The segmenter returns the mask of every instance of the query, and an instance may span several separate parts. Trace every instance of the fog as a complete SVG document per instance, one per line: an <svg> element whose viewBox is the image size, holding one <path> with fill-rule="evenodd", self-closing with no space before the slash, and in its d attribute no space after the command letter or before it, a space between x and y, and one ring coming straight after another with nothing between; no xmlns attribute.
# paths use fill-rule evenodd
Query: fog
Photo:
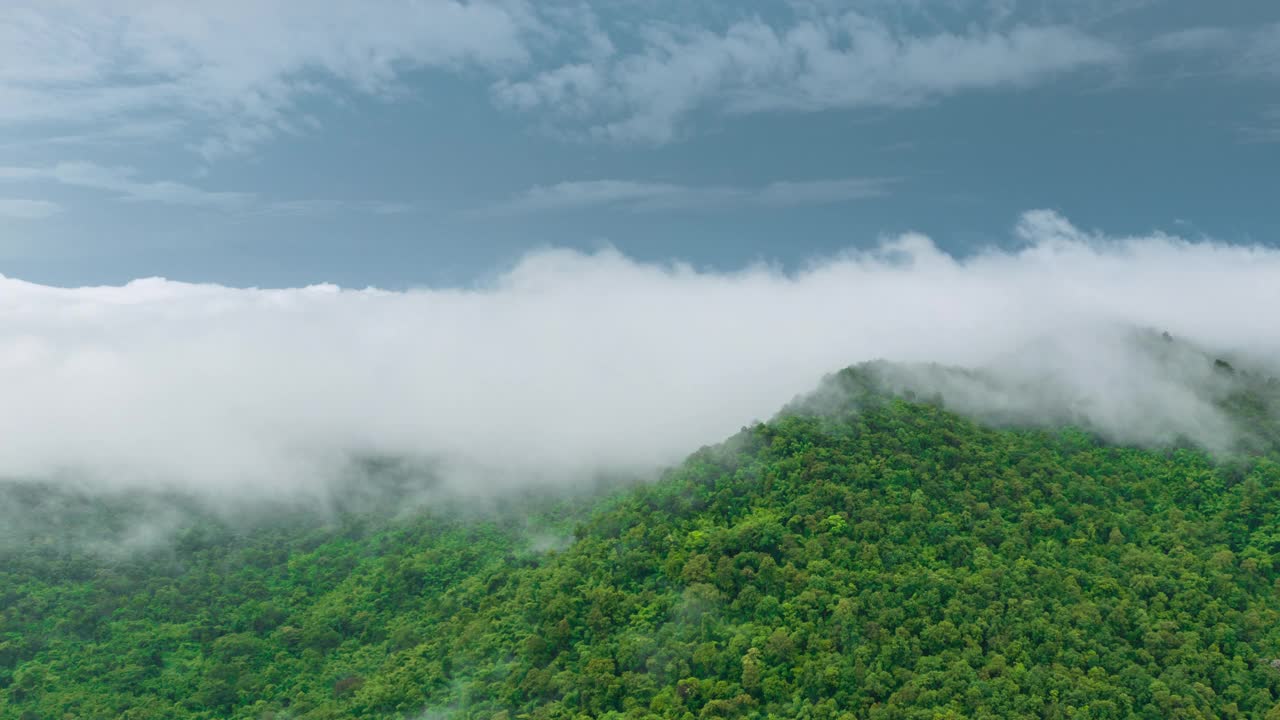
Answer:
<svg viewBox="0 0 1280 720"><path fill-rule="evenodd" d="M1146 327L1265 371L1280 357L1280 249L1184 240L1174 236L1110 237L1080 230L1050 211L1023 215L1005 246L955 259L918 234L882 239L873 248L821 259L791 274L765 265L729 273L637 262L611 250L590 254L554 249L534 252L484 286L463 289L355 290L323 285L291 289L239 289L144 278L120 287L57 288L0 278L0 476L63 483L84 489L160 488L227 500L290 498L326 492L358 456L394 457L430 464L440 483L459 494L484 495L582 482L599 472L643 472L666 464L772 414L838 368L871 360L987 368L999 390L924 368L902 372L900 385L942 390L949 402L977 415L1003 411L1082 419L1121 442L1159 442L1180 434L1217 447L1228 430L1213 404L1215 378L1194 353L1156 355L1132 330Z"/></svg>

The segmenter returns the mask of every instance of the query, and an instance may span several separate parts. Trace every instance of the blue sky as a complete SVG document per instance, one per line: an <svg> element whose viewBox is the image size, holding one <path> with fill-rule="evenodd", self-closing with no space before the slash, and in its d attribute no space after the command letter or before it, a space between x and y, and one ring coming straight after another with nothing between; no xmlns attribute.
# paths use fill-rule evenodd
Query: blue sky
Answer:
<svg viewBox="0 0 1280 720"><path fill-rule="evenodd" d="M954 255L1016 242L1012 228L1024 211L1051 208L1081 227L1119 236L1155 232L1273 245L1280 231L1280 4L1264 0L1212 3L1195 0L1014 0L715 2L519 0L340 2L277 0L202 2L13 0L0 10L0 274L49 285L117 284L148 276L240 286L293 286L319 282L394 288L482 283L535 248L612 246L640 261L682 260L720 270L762 261L793 267L905 231L922 231Z"/></svg>

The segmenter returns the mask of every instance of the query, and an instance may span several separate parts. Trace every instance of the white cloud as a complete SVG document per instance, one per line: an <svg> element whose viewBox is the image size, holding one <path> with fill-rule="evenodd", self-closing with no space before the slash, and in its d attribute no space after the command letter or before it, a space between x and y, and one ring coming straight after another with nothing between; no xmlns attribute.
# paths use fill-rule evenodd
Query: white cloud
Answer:
<svg viewBox="0 0 1280 720"><path fill-rule="evenodd" d="M517 110L546 110L558 116L588 121L592 136L612 140L662 143L674 139L687 116L707 108L739 113L766 111L809 111L838 108L911 106L963 91L1025 86L1058 74L1117 63L1123 52L1109 42L1067 26L1018 26L1006 31L971 29L961 33L906 34L874 18L853 12L800 19L788 27L775 27L758 18L735 22L723 32L651 26L641 35L641 49L587 62L567 64L518 81L499 81L493 90L498 103Z"/></svg>
<svg viewBox="0 0 1280 720"><path fill-rule="evenodd" d="M1080 230L1051 212L1028 214L1017 227L1024 246L956 260L917 234L891 239L873 250L849 253L790 276L765 267L723 274L635 262L612 251L589 255L560 250L534 253L489 287L401 292L344 290L329 286L264 291L141 279L125 286L64 289L0 279L0 453L0 477L71 477L91 487L145 484L185 488L213 497L251 499L313 492L335 475L351 451L443 460L448 483L462 492L492 493L515 484L569 483L599 469L644 469L672 461L771 413L837 367L878 358L996 367L1036 393L1046 408L1082 413L1121 440L1158 441L1177 431L1210 440L1222 424L1207 396L1183 381L1194 369L1173 374L1123 341L1119 331L1133 325L1166 329L1179 338L1273 359L1280 353L1280 329L1266 309L1280 306L1280 249L1186 242L1167 235L1112 239ZM962 400L972 387L946 388ZM1008 392L991 394L992 402L1010 401Z"/></svg>
<svg viewBox="0 0 1280 720"><path fill-rule="evenodd" d="M373 4L348 0L320 3L297 0L225 0L221 2L138 0L98 3L85 0L17 0L0 7L0 124L54 123L92 127L126 118L182 117L213 131L199 147L209 155L244 149L276 133L297 128L296 105L301 98L323 92L331 84L369 94L394 93L401 72L422 68L501 67L526 61L524 34L536 30L536 22L524 0L390 0Z"/></svg>
<svg viewBox="0 0 1280 720"><path fill-rule="evenodd" d="M43 219L59 213L62 209L60 205L51 201L22 198L0 197L0 217L4 217L20 219Z"/></svg>
<svg viewBox="0 0 1280 720"><path fill-rule="evenodd" d="M800 181L780 181L757 187L733 186L696 186L679 184L605 179L585 181L571 181L532 187L497 209L500 213L511 213L568 210L607 206L633 211L698 210L751 206L784 207L830 204L883 196L894 180L889 178L845 178L832 180Z"/></svg>

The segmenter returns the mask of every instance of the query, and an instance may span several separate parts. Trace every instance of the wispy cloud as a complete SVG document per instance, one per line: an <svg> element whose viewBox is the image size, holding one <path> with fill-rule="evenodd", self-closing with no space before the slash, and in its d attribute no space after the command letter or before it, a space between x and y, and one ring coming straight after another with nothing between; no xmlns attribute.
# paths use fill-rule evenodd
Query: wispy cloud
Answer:
<svg viewBox="0 0 1280 720"><path fill-rule="evenodd" d="M0 217L31 220L47 218L61 211L61 206L54 202L43 200L22 198L0 197Z"/></svg>
<svg viewBox="0 0 1280 720"><path fill-rule="evenodd" d="M146 181L138 179L136 170L125 167L109 167L83 162L70 162L44 167L28 167L16 166L0 167L0 181L47 181L67 186L84 188L108 192L124 200L229 210L246 207L257 199L250 193L205 190L192 185L168 180Z"/></svg>
<svg viewBox="0 0 1280 720"><path fill-rule="evenodd" d="M1187 53L1219 51L1231 47L1236 39L1236 34L1226 28L1202 26L1173 31L1152 37L1146 44L1148 50L1158 52Z"/></svg>
<svg viewBox="0 0 1280 720"><path fill-rule="evenodd" d="M827 204L885 196L890 186L900 181L896 178L843 178L845 179L806 181L781 181L772 183L762 188L755 194L754 201L767 206L780 207Z"/></svg>
<svg viewBox="0 0 1280 720"><path fill-rule="evenodd" d="M1252 28L1188 27L1151 38L1140 30L1104 37L1091 29L1079 4L1037 4L1036 13L1017 3L956 3L937 13L918 3L834 3L776 3L776 12L754 14L730 3L708 12L689 11L677 25L643 4L583 4L573 0L394 0L371 4L348 0L314 3L304 0L231 0L215 3L132 0L93 4L75 0L14 0L0 8L0 128L40 134L33 143L123 143L157 136L212 160L250 150L278 136L313 132L325 122L305 109L309 101L360 96L393 99L422 91L413 78L421 70L460 73L489 87L494 104L568 137L657 145L686 135L698 117L867 108L909 108L959 94L1033 86L1086 70L1117 67L1142 56L1180 53L1216 71L1227 57L1241 73L1280 74L1280 24ZM1090 3L1111 13L1117 4Z"/></svg>
<svg viewBox="0 0 1280 720"><path fill-rule="evenodd" d="M493 96L501 107L580 119L587 135L608 139L661 142L674 138L686 117L701 107L736 112L915 105L957 92L1028 85L1057 74L1115 62L1123 53L1113 44L1065 24L995 26L1001 14L980 15L961 30L912 34L876 15L834 12L822 5L787 13L793 19L769 21L734 10L729 25L676 27L654 16L604 19L590 7L571 2L516 0L388 0L384 2L277 0L177 4L156 0L90 4L73 0L15 0L0 8L0 126L48 127L52 136L83 138L104 126L171 130L177 122L194 134L186 144L209 159L245 151L280 134L310 131L316 121L300 109L304 99L348 94L393 97L409 89L403 78L416 70L472 71L493 82Z"/></svg>
<svg viewBox="0 0 1280 720"><path fill-rule="evenodd" d="M494 210L501 214L573 210L605 206L635 212L674 210L704 210L734 207L759 206L775 208L839 203L883 196L897 179L891 178L845 178L831 180L781 181L755 187L720 185L703 186L610 179L571 181L532 187Z"/></svg>
<svg viewBox="0 0 1280 720"><path fill-rule="evenodd" d="M598 8L572 0L391 0L381 2L278 0L177 3L154 0L90 3L73 0L13 0L0 9L0 127L40 128L52 138L114 142L151 133L186 134L180 143L209 159L249 150L282 134L312 132L320 121L302 109L307 100L355 95L394 98L417 91L406 78L421 70L460 72L489 85L495 103L572 137L657 144L681 137L698 113L730 114L919 106L958 93L1025 87L1084 70L1114 66L1147 52L1231 52L1256 72L1280 72L1280 25L1251 29L1193 27L1146 39L1139 32L1127 47L1078 23L1081 11L1048 4L1036 12L1013 11L1017 3L968 2L937 14L916 3L859 3L857 12L838 2L777 2L771 12L754 14L731 4L706 13L691 11L679 25L633 2Z"/></svg>
<svg viewBox="0 0 1280 720"><path fill-rule="evenodd" d="M1251 32L1243 54L1243 61L1247 70L1272 76L1280 76L1280 21Z"/></svg>
<svg viewBox="0 0 1280 720"><path fill-rule="evenodd" d="M21 139L0 143L0 148L10 149L15 148L29 149L42 146L57 147L85 146L103 148L115 148L163 142L179 137L183 130L183 123L176 118L114 122L109 120L96 127L84 128L66 134L33 134Z"/></svg>
<svg viewBox="0 0 1280 720"><path fill-rule="evenodd" d="M314 216L345 212L353 212L384 216L404 214L415 211L415 206L408 203L384 201L355 201L320 199L309 200L288 200L265 202L258 205L253 212L266 215L299 216Z"/></svg>
<svg viewBox="0 0 1280 720"><path fill-rule="evenodd" d="M388 215L410 212L414 206L404 203L375 200L345 200L323 199L283 200L265 198L256 193L233 191L208 190L191 184L169 180L142 180L134 168L104 166L86 162L68 162L47 166L0 166L0 183L49 183L104 192L124 201L187 207L241 213L310 216L342 212L353 212Z"/></svg>
<svg viewBox="0 0 1280 720"><path fill-rule="evenodd" d="M1280 104L1269 108L1262 112L1254 121L1244 124L1237 128L1240 139L1246 142L1261 143L1280 143Z"/></svg>
<svg viewBox="0 0 1280 720"><path fill-rule="evenodd" d="M870 16L850 12L804 18L786 26L774 26L757 17L736 22L722 32L654 25L641 32L639 49L605 58L563 65L518 81L501 81L493 87L497 103L519 111L542 111L587 122L587 135L608 140L664 143L677 137L684 119L702 108L737 113L913 106L958 92L1030 85L1059 74L1120 62L1123 50L1104 40L1068 26L1018 26L1008 30L969 29L958 33L909 34Z"/></svg>
<svg viewBox="0 0 1280 720"><path fill-rule="evenodd" d="M1256 26L1200 26L1182 29L1152 37L1145 45L1146 50L1156 53L1189 55L1207 57L1215 70L1243 77L1280 76L1280 22Z"/></svg>
<svg viewBox="0 0 1280 720"><path fill-rule="evenodd" d="M14 0L0 9L0 124L50 124L79 127L138 118L179 117L207 130L198 147L208 155L239 151L298 124L297 101L335 87L366 94L392 94L402 72L423 68L501 67L526 60L525 35L536 28L535 16L523 0L389 0L372 4L351 0L317 3L300 0L234 0L212 3L168 2L164 0L88 3L75 0Z"/></svg>

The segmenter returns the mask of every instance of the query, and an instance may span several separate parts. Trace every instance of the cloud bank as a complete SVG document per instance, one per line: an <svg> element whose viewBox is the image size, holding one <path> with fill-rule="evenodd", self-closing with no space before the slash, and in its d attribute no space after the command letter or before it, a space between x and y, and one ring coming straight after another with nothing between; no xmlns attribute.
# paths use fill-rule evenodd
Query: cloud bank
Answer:
<svg viewBox="0 0 1280 720"><path fill-rule="evenodd" d="M1116 238L1084 232L1050 211L1025 214L1016 228L1019 246L956 259L919 234L909 234L787 274L764 266L726 273L636 262L612 251L588 254L556 249L531 254L488 286L473 289L351 290L325 285L291 289L239 289L144 278L120 287L58 288L0 279L0 434L0 476L65 481L92 488L161 487L227 499L286 497L326 487L356 454L401 457L437 462L445 482L462 492L495 493L515 487L573 483L599 471L646 470L668 463L772 413L836 368L876 359L1010 369L1042 391L1047 405L1067 403L1122 439L1153 439L1124 433L1164 417L1180 432L1212 431L1211 410L1198 395L1176 392L1177 377L1155 372L1121 337L1131 326L1165 329L1178 337L1266 362L1280 356L1280 327L1269 310L1280 306L1280 249L1185 241L1169 235Z"/></svg>

